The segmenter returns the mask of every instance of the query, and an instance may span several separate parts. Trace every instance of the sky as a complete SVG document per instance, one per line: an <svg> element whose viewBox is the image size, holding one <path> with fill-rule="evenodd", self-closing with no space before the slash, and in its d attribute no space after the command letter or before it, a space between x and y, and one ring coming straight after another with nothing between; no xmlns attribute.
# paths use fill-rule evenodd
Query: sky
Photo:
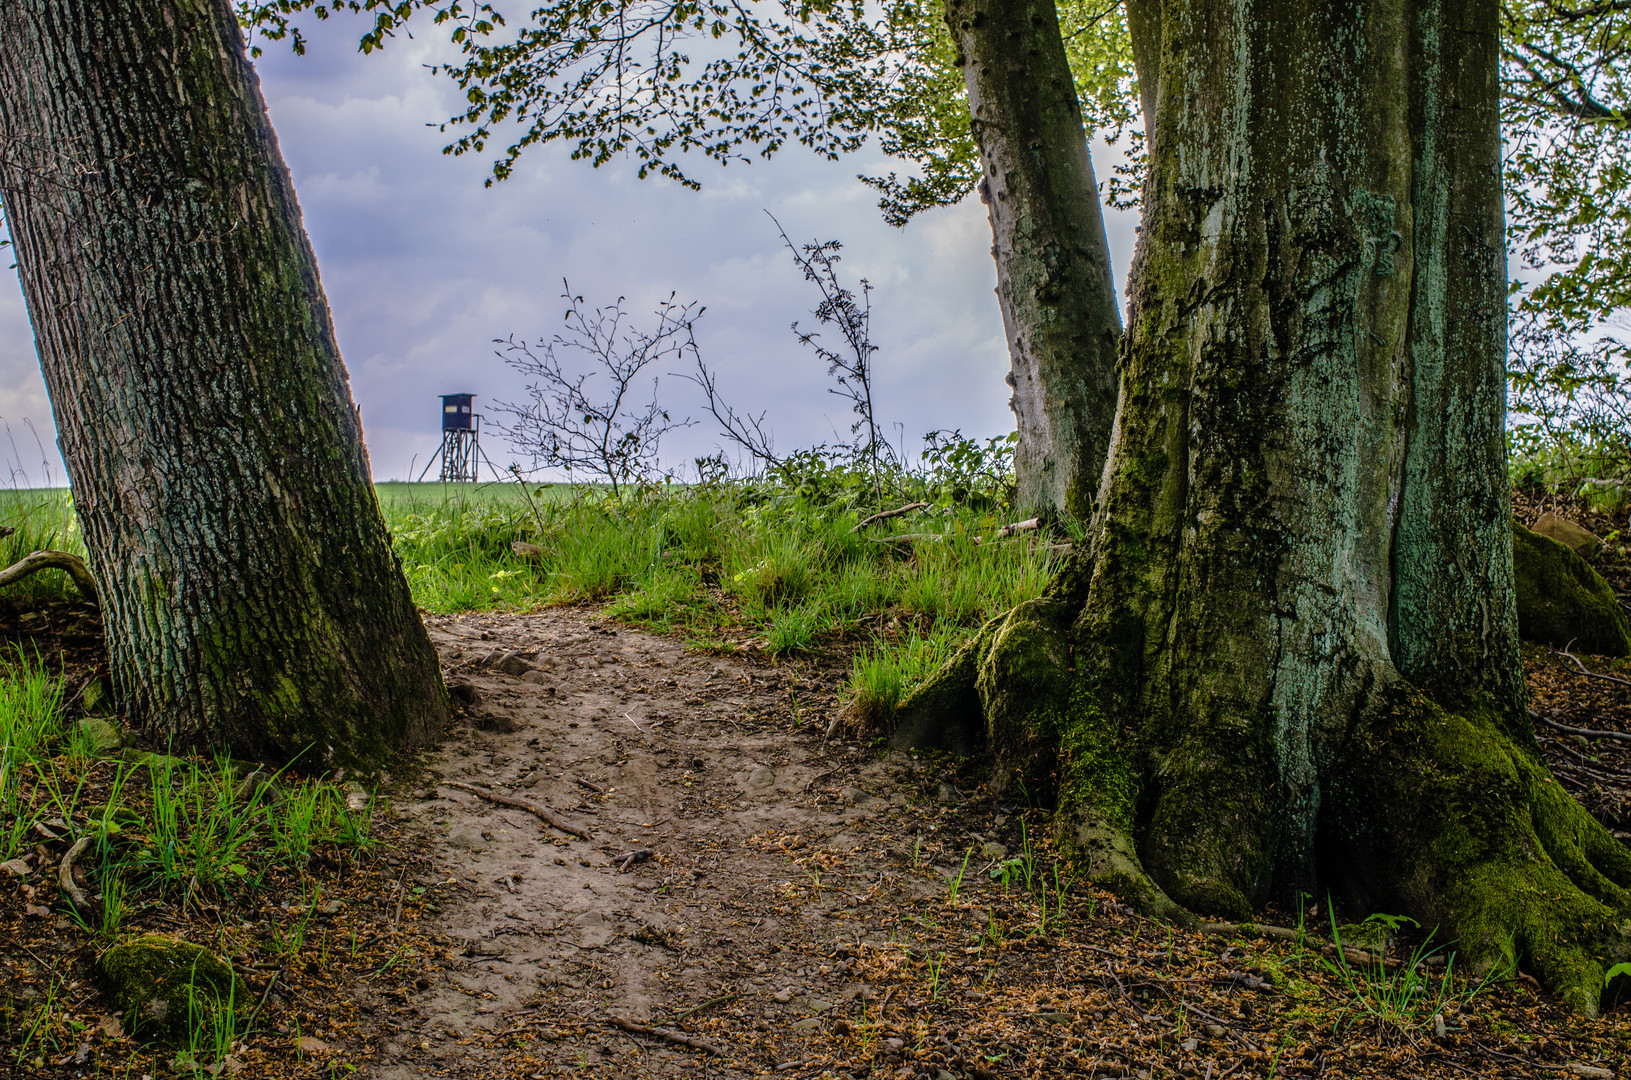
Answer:
<svg viewBox="0 0 1631 1080"><path fill-rule="evenodd" d="M809 325L817 298L782 245L769 210L796 242L842 241L841 274L872 283L875 413L894 441L914 451L927 431L957 429L981 439L1013 429L1003 377L1008 368L985 210L976 198L922 215L902 230L883 224L873 191L854 177L903 167L870 148L834 164L795 147L770 160L720 167L699 158L686 163L701 192L661 179L639 180L634 163L623 158L596 169L556 145L531 148L511 179L487 189L488 159L442 155L447 138L433 127L460 104L455 87L426 68L448 52L428 26L368 57L356 52L356 24L335 20L314 28L305 57L269 41L257 66L283 155L290 167L361 414L375 479L413 479L439 446L440 394L475 392L477 411L502 421L494 405L525 400L525 382L495 354L494 338L546 339L561 330L563 280L592 307L627 298L625 309L649 326L651 309L669 294L707 307L696 329L701 356L715 371L724 397L740 411L765 414L779 451L848 438L848 404L829 393L825 367L791 334L790 323ZM65 482L49 407L16 274L0 273L0 486ZM697 426L668 435L660 448L665 467L682 468L722 444L694 386L664 376L660 400L677 416L698 418ZM1119 288L1134 244L1134 215L1107 210L1107 229ZM518 459L497 431L487 430L482 447L500 468ZM1107 176L1117 151L1101 144L1093 149L1099 177Z"/></svg>

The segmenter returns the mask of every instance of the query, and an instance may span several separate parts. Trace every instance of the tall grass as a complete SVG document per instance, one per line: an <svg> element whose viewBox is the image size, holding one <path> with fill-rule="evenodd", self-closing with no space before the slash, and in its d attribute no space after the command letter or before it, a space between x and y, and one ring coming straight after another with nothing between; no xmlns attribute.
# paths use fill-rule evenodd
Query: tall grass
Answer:
<svg viewBox="0 0 1631 1080"><path fill-rule="evenodd" d="M722 628L756 635L763 649L774 655L797 654L829 644L870 644L854 667L855 696L886 712L983 622L1042 591L1059 559L1051 544L1024 539L997 542L994 533L1006 513L990 492L970 499L966 481L953 484L934 474L896 476L893 497L933 503L929 510L858 528L859 521L879 507L843 464L807 454L798 459L800 472L733 482L643 487L612 498L603 490L484 485L450 497L439 487L422 500L406 485L381 498L417 604L436 612L488 609L524 610L550 604L605 602L607 616L712 642ZM517 539L533 546L525 557L511 550Z"/></svg>
<svg viewBox="0 0 1631 1080"><path fill-rule="evenodd" d="M28 554L40 550L62 550L83 556L85 551L68 489L42 488L0 490L0 525L14 531L0 538L0 568L12 565ZM66 574L56 569L37 573L6 589L0 596L18 603L35 603L46 600L79 600L79 595Z"/></svg>

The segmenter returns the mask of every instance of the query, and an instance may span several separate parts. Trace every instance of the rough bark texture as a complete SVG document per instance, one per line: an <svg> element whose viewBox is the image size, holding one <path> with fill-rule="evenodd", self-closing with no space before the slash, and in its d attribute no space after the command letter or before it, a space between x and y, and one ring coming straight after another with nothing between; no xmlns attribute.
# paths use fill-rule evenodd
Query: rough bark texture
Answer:
<svg viewBox="0 0 1631 1080"><path fill-rule="evenodd" d="M982 196L988 204L998 276L998 296L1010 349L1012 400L1019 436L1016 452L1017 500L1023 512L1061 510L1084 519L1091 515L1115 407L1116 357L1121 328L1102 217L1081 114L1052 0L948 0L944 9L965 73L974 136L983 164Z"/></svg>
<svg viewBox="0 0 1631 1080"><path fill-rule="evenodd" d="M116 700L153 739L174 745L226 747L242 755L286 758L309 749L356 761L423 741L437 731L447 708L436 659L389 545L312 251L229 0L11 0L0 7L0 191L93 570L100 582Z"/></svg>
<svg viewBox="0 0 1631 1080"><path fill-rule="evenodd" d="M1526 721L1516 630L1510 510L1504 464L1505 288L1497 106L1497 12L1494 0L1368 0L1312 6L1276 0L1130 0L1143 99L1153 108L1144 231L1135 263L1116 426L1089 552L1078 556L1040 601L1011 613L972 660L986 737L1012 774L1057 798L1059 831L1104 880L1156 913L1244 916L1268 900L1333 888L1363 910L1403 909L1481 964L1519 957L1584 1010L1596 1009L1605 964L1631 954L1631 856L1549 776ZM951 683L939 679L902 705L900 731L925 728Z"/></svg>

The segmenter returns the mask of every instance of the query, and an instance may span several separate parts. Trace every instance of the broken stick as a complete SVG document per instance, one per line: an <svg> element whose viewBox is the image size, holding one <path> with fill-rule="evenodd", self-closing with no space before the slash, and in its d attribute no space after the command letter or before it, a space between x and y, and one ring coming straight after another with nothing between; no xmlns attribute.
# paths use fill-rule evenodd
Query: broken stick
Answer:
<svg viewBox="0 0 1631 1080"><path fill-rule="evenodd" d="M558 830L585 840L591 838L588 831L571 823L546 806L517 797L494 792L459 782L446 780L438 782L442 785L469 792L489 802L526 811L536 816Z"/></svg>
<svg viewBox="0 0 1631 1080"><path fill-rule="evenodd" d="M726 1050L706 1040L668 1029L643 1025L613 1014L608 1014L609 1021L616 1026L628 1032L655 1037L703 1051L718 1056L725 1056Z"/></svg>
<svg viewBox="0 0 1631 1080"><path fill-rule="evenodd" d="M896 509L878 512L860 521L852 528L852 532L858 532L869 525L881 521L886 520L929 507L929 503L920 501L909 503Z"/></svg>

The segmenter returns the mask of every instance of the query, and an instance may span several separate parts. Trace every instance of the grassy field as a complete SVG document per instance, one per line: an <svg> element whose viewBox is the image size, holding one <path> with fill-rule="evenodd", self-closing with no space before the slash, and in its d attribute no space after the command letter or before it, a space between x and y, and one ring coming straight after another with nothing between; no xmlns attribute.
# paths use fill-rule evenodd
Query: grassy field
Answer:
<svg viewBox="0 0 1631 1080"><path fill-rule="evenodd" d="M853 691L868 707L890 709L912 682L931 670L985 620L1039 592L1059 556L1051 544L1024 539L996 541L992 533L1004 521L999 475L983 488L966 476L893 474L884 503L924 502L922 509L858 529L858 523L879 505L875 485L818 458L773 479L635 488L614 499L598 488L556 484L378 484L376 490L416 602L429 611L527 610L551 604L602 603L607 616L660 632L681 634L695 647L719 651L753 647L781 657L835 646L853 654ZM5 565L41 547L84 551L65 488L0 492L0 522L17 530L0 541ZM66 577L50 571L11 592L16 600L72 595ZM515 540L534 547L524 556L511 549Z"/></svg>

